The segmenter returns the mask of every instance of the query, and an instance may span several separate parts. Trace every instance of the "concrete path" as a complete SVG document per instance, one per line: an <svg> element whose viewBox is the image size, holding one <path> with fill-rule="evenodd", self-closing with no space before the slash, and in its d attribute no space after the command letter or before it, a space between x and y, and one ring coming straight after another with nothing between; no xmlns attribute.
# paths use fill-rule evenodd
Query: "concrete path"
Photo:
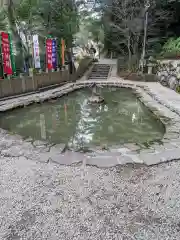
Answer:
<svg viewBox="0 0 180 240"><path fill-rule="evenodd" d="M113 65L117 65L117 59L108 59L100 58L96 64L104 64Z"/></svg>
<svg viewBox="0 0 180 240"><path fill-rule="evenodd" d="M0 166L0 239L5 240L107 240L176 240L180 239L180 161L176 161L150 167L135 164L103 169L89 166L84 163L70 166L63 166L50 161L44 161L48 152L45 152L42 159L31 158L38 153L33 150L30 151L28 141L22 150L29 155L25 157L22 151L16 150L17 154L11 155L12 150L8 152L9 146L16 144L17 139L11 138L6 139L6 132L0 144L1 151ZM164 101L179 113L180 99L179 95L171 90L167 89L156 83L146 83L144 86L149 88L157 96L158 94L159 101ZM61 89L49 90L49 91L31 96L31 101L35 98L45 99L48 94L55 94ZM10 100L1 103L1 110L6 106L11 106L19 101L27 102L27 96L22 99ZM113 72L109 81L115 81L124 82L124 80L117 78ZM142 85L142 83L126 81L126 84ZM43 151L40 144L36 143L39 147L39 151ZM2 153L5 144L7 151Z"/></svg>
<svg viewBox="0 0 180 240"><path fill-rule="evenodd" d="M173 90L163 86L159 83L155 82L139 82L127 80L125 80L116 76L116 74L115 69L113 69L110 80L111 79L113 81L117 81L128 84L132 84L136 86L145 86L149 88L152 94L158 96L157 99L158 100L162 102L164 102L170 107L174 109L180 113L180 94L177 93Z"/></svg>

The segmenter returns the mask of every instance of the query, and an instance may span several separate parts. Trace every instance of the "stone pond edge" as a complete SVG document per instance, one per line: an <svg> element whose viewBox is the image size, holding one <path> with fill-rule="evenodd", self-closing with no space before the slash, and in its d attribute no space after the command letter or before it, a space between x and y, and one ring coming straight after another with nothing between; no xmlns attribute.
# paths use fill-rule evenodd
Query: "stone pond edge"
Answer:
<svg viewBox="0 0 180 240"><path fill-rule="evenodd" d="M110 167L132 163L136 163L149 165L153 165L174 160L180 159L180 113L176 112L170 106L166 106L162 99L160 99L153 93L151 89L144 85L133 84L124 82L108 80L94 81L96 80L86 80L82 81L79 81L75 83L69 83L61 87L41 93L38 93L22 97L15 98L11 100L2 101L0 104L0 112L11 110L20 107L24 107L33 103L41 103L47 100L57 98L74 91L86 87L90 87L94 82L98 85L104 86L121 87L133 89L139 99L147 108L151 110L156 117L164 124L166 130L163 139L159 142L156 141L148 146L133 144L126 144L106 150L96 149L91 153L84 153L67 151L63 152L65 146L63 144L53 145L47 142L37 141L33 141L30 139L23 140L23 137L16 135L12 135L7 131L0 129L0 135L1 139L0 146L1 157L12 157L26 158L46 163L51 162L66 165L78 164L83 166L87 165L91 165L99 167Z"/></svg>

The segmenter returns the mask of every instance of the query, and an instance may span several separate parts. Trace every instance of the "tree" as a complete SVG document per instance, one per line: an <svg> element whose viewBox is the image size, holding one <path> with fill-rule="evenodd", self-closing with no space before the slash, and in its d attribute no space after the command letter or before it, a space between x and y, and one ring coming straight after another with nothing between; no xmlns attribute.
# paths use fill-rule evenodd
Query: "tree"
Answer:
<svg viewBox="0 0 180 240"><path fill-rule="evenodd" d="M109 17L108 21L105 22L106 27L105 30L105 42L109 43L105 45L106 47L117 52L122 55L128 55L129 61L130 62L133 55L137 56L138 59L140 59L142 48L143 43L144 27L146 8L144 4L144 0L136 0L132 2L132 0L114 0L111 7L104 6L104 11ZM168 27L169 27L173 19L173 13L172 9L169 5L168 1L150 0L150 7L148 10L148 17L147 40L146 45L148 54L152 54L154 51L154 47L158 44L162 45L165 40L169 35Z"/></svg>
<svg viewBox="0 0 180 240"><path fill-rule="evenodd" d="M41 48L44 52L44 41L48 34L50 34L54 37L57 37L59 41L57 46L60 46L60 42L61 38L64 38L68 47L72 47L73 35L78 31L78 14L77 7L74 0L68 0L65 2L62 0L21 0L17 1L13 0L9 0L9 3L6 10L6 15L8 20L7 29L11 31L13 41L14 41L18 59L18 63L22 71L24 64L24 59L28 59L30 67L32 67L31 55L32 43L32 37L34 34L38 34L40 38L40 42ZM0 25L1 29L4 29L4 21L0 21ZM0 19L2 14L1 12Z"/></svg>
<svg viewBox="0 0 180 240"><path fill-rule="evenodd" d="M55 0L51 1L47 0L40 0L39 8L38 11L41 16L43 20L43 24L47 32L61 40L62 36L66 41L67 46L70 47L72 46L73 36L76 32L77 32L79 23L78 22L78 13L76 5L73 1L74 0L69 0L65 2L62 0Z"/></svg>
<svg viewBox="0 0 180 240"><path fill-rule="evenodd" d="M6 12L5 9L1 9L0 12L0 31L4 31L7 30L8 23L7 18Z"/></svg>
<svg viewBox="0 0 180 240"><path fill-rule="evenodd" d="M129 64L130 64L132 56L133 55L139 56L140 55L140 51L139 50L142 43L142 41L143 21L144 13L145 9L142 7L141 0L135 0L132 5L132 0L121 0L123 1L114 2L112 8L113 14L112 21L108 24L111 28L112 36L113 40L112 43L111 48L117 49L124 54L124 53L128 53Z"/></svg>
<svg viewBox="0 0 180 240"><path fill-rule="evenodd" d="M89 32L90 32L91 38L92 40L98 44L103 42L103 36L104 38L103 30L103 26L101 18L95 18L91 17L89 18L88 18L87 22L88 22L86 27Z"/></svg>
<svg viewBox="0 0 180 240"><path fill-rule="evenodd" d="M31 52L32 46L32 37L33 35L38 33L38 35L43 36L45 33L45 29L42 23L43 22L41 16L38 15L37 9L39 1L37 0L22 0L18 3L14 3L14 15L16 23L21 40L21 44L23 52L24 58L28 60L28 66L33 67Z"/></svg>

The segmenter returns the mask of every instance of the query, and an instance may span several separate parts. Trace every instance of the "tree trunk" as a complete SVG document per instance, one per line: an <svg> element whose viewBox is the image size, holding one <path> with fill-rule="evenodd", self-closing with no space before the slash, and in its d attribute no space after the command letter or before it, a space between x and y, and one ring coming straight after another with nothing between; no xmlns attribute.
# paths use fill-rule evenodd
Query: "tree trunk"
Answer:
<svg viewBox="0 0 180 240"><path fill-rule="evenodd" d="M139 56L140 55L138 49L139 51L138 45L139 47L139 41L140 37L138 35L136 38L135 36L135 41L133 41L132 46L133 56L135 56L136 64L135 62L136 66L135 66L137 70L139 66L139 59L140 61Z"/></svg>
<svg viewBox="0 0 180 240"><path fill-rule="evenodd" d="M18 30L16 26L16 21L14 16L13 5L13 0L9 0L8 9L7 7L8 17L9 23L11 32L13 36L13 38L15 41L16 46L16 50L17 50L20 56L21 62L21 71L23 71L23 67L24 63L23 57L22 40L18 32Z"/></svg>
<svg viewBox="0 0 180 240"><path fill-rule="evenodd" d="M128 36L128 70L130 70L131 66L131 61L132 57L131 50L131 38L132 37Z"/></svg>

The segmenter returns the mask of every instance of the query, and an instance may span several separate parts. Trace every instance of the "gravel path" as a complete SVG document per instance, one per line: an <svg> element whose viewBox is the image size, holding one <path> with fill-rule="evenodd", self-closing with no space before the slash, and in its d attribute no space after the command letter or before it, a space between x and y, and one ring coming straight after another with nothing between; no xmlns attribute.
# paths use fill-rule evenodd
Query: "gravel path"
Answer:
<svg viewBox="0 0 180 240"><path fill-rule="evenodd" d="M173 162L151 167L139 166L119 166L112 168L102 169L94 167L84 166L61 166L50 162L46 164L29 160L23 157L15 158L7 158L0 159L0 182L1 186L0 191L0 239L14 240L18 240L22 239L27 240L43 239L54 240L98 240L102 239L119 240L136 240L153 240L160 239L167 240L180 239L180 162Z"/></svg>

